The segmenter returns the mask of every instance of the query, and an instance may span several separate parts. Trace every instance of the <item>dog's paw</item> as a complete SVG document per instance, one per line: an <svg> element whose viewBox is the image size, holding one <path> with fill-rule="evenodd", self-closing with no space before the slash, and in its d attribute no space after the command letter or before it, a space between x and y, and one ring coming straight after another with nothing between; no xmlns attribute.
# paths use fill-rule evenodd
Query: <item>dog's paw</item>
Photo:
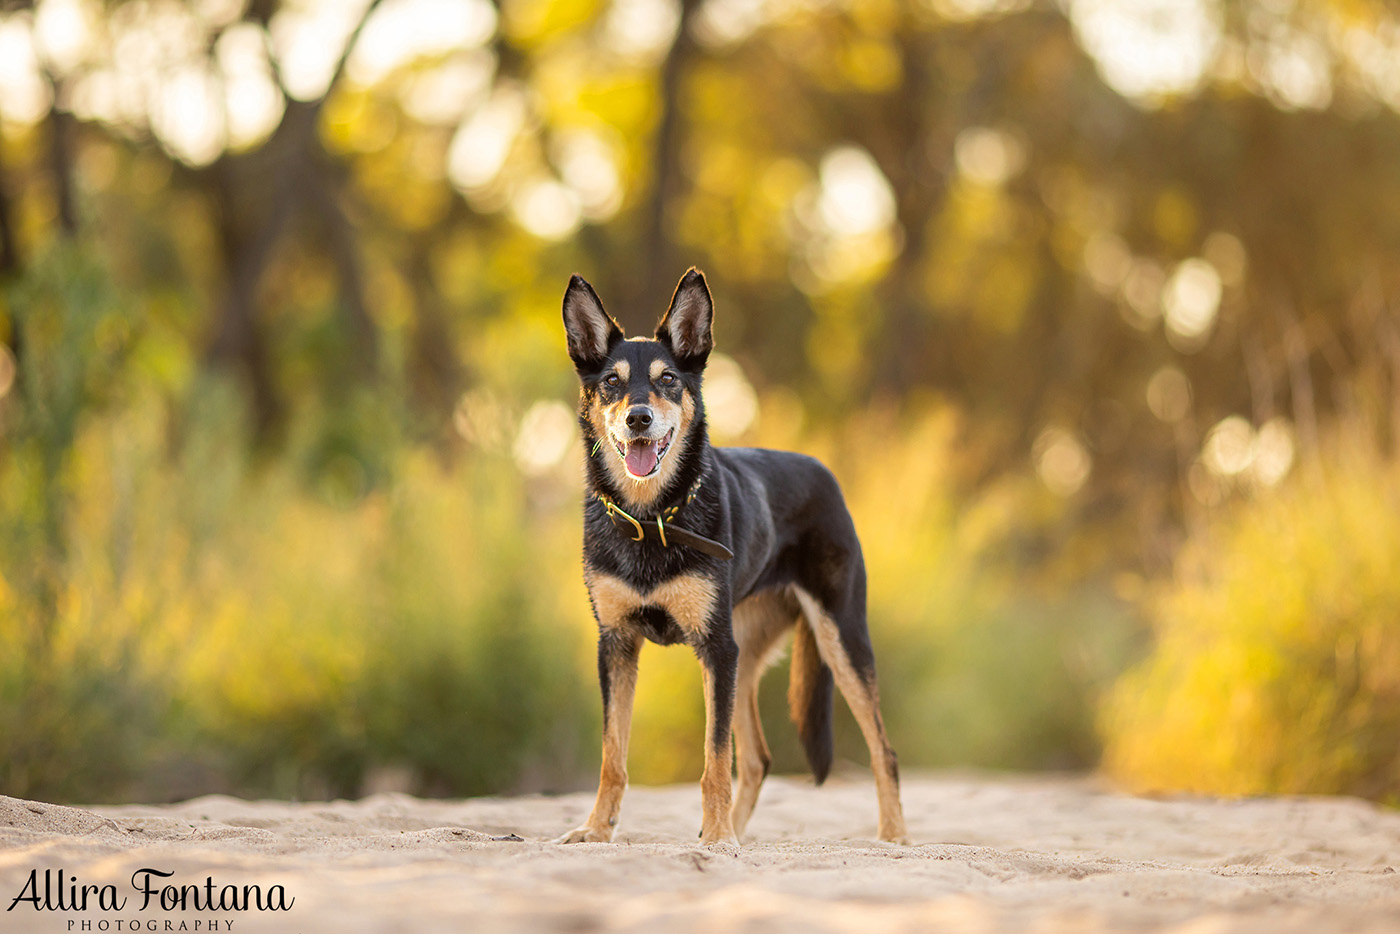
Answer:
<svg viewBox="0 0 1400 934"><path fill-rule="evenodd" d="M613 833L611 829L603 831L587 826L573 829L552 841L559 844L588 843L608 843L612 841Z"/></svg>
<svg viewBox="0 0 1400 934"><path fill-rule="evenodd" d="M703 828L700 837L700 842L702 847L711 852L729 855L737 855L740 848L738 837L729 825L722 827L715 827L707 831Z"/></svg>
<svg viewBox="0 0 1400 934"><path fill-rule="evenodd" d="M731 837L706 842L702 841L702 846L707 852L729 856L736 857L740 854L741 848L737 837Z"/></svg>

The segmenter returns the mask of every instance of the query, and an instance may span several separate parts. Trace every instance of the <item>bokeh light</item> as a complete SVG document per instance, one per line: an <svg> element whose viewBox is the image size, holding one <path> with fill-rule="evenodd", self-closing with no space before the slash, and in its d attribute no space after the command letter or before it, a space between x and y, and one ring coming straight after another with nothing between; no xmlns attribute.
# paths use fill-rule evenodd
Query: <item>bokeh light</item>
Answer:
<svg viewBox="0 0 1400 934"><path fill-rule="evenodd" d="M1178 265L1165 285L1162 299L1165 312L1165 323L1170 334L1179 339L1175 344L1182 347L1195 347L1207 336L1215 323L1222 295L1222 283L1219 275L1210 263L1197 258L1190 258Z"/></svg>
<svg viewBox="0 0 1400 934"><path fill-rule="evenodd" d="M1191 403L1190 381L1181 370L1173 366L1164 366L1152 374L1147 384L1146 393L1146 401L1152 413L1163 422L1172 423L1179 422L1190 413Z"/></svg>
<svg viewBox="0 0 1400 934"><path fill-rule="evenodd" d="M1089 477L1092 465L1089 454L1082 444L1072 433L1052 426L1041 433L1033 444L1032 453L1040 478L1051 491L1061 496L1069 496L1079 491Z"/></svg>
<svg viewBox="0 0 1400 934"><path fill-rule="evenodd" d="M1255 459L1255 433L1249 422L1240 416L1229 416L1218 423L1209 431L1201 456L1208 469L1219 476L1236 476L1247 470Z"/></svg>
<svg viewBox="0 0 1400 934"><path fill-rule="evenodd" d="M1087 51L1095 58L1107 82L1129 98L1150 100L1157 97L1188 92L1197 87L1205 77L1221 40L1220 9L1213 0L1071 0L1069 7L1075 30Z"/></svg>

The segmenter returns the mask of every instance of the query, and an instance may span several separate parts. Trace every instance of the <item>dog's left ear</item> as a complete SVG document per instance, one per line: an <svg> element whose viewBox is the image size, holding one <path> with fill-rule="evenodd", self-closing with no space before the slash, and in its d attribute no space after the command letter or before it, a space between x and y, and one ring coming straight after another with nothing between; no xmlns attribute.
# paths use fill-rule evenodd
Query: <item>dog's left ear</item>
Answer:
<svg viewBox="0 0 1400 934"><path fill-rule="evenodd" d="M596 293L588 282L578 275L573 275L564 296L562 312L566 333L568 353L580 375L595 373L605 365L607 355L617 343L624 339L623 332L616 322L604 309Z"/></svg>
<svg viewBox="0 0 1400 934"><path fill-rule="evenodd" d="M702 273L693 267L687 271L678 284L668 310L658 326L656 336L670 351L682 368L695 370L702 369L713 347L712 325L713 321L712 299Z"/></svg>

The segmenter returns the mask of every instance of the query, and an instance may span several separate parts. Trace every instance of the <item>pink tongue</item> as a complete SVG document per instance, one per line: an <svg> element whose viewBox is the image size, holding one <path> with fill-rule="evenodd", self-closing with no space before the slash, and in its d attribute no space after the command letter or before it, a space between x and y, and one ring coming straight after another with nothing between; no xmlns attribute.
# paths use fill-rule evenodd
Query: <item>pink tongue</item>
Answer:
<svg viewBox="0 0 1400 934"><path fill-rule="evenodd" d="M628 443L625 459L626 466L630 474L635 477L645 477L655 468L658 460L657 453L657 446L654 442L638 441Z"/></svg>

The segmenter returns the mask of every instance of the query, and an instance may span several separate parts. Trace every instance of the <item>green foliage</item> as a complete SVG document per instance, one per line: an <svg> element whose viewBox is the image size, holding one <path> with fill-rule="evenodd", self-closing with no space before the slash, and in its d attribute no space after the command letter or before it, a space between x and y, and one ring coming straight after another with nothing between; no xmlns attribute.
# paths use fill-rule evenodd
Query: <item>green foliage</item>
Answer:
<svg viewBox="0 0 1400 934"><path fill-rule="evenodd" d="M1182 553L1177 580L1155 601L1156 643L1150 656L1121 680L1106 703L1102 717L1107 771L1134 787L1229 793L1347 793L1394 800L1400 795L1400 584L1394 558L1400 551L1400 474L1393 463L1372 453L1349 449L1331 459L1325 481L1294 483L1280 493L1244 505L1200 530Z"/></svg>
<svg viewBox="0 0 1400 934"><path fill-rule="evenodd" d="M145 618L141 605L117 599L122 579L145 570L133 567L129 547L143 525L141 517L113 503L98 525L77 536L74 523L94 506L94 486L123 485L133 475L121 469L100 479L87 470L82 454L94 417L128 388L122 358L132 342L130 319L99 264L77 248L52 250L23 280L4 291L3 301L17 345L25 348L15 380L24 390L0 401L6 440L0 459L0 643L7 647L0 661L0 748L5 749L6 787L48 789L67 796L133 775L149 750L147 725L158 712L158 696L145 682L137 660Z"/></svg>

